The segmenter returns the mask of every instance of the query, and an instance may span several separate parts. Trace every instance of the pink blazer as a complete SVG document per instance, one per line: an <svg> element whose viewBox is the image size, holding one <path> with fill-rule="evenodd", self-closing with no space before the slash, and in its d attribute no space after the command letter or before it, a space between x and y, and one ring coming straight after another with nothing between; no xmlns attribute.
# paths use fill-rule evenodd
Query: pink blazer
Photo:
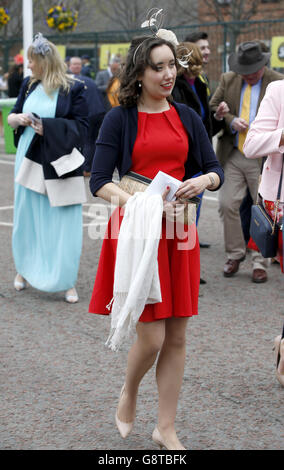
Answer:
<svg viewBox="0 0 284 470"><path fill-rule="evenodd" d="M284 150L284 146L279 146L282 132L284 128L284 80L280 80L270 83L267 87L265 95L261 102L258 112L254 121L251 125L243 148L246 158L256 158L268 156L264 165L259 192L264 199L271 201L275 201L276 199ZM281 201L284 202L284 175L282 179Z"/></svg>

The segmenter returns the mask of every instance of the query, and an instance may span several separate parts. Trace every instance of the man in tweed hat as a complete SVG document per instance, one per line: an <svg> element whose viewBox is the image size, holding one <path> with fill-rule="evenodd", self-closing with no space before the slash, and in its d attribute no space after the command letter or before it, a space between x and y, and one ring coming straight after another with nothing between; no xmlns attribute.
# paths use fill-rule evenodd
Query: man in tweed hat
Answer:
<svg viewBox="0 0 284 470"><path fill-rule="evenodd" d="M228 104L230 111L224 118L225 125L217 144L217 155L224 169L225 181L220 191L219 206L219 211L224 224L224 238L227 257L223 272L225 277L231 277L238 271L240 262L244 260L246 255L246 245L243 233L239 209L248 189L254 202L257 195L262 159L246 159L241 149L249 126L254 119L268 84L275 80L284 79L283 75L268 68L270 53L263 51L258 41L240 43L237 52L230 54L228 61L231 72L222 74L220 83L210 101L211 108L216 110L218 105L222 100ZM257 283L266 282L267 278L267 261L258 252L252 251L252 281Z"/></svg>

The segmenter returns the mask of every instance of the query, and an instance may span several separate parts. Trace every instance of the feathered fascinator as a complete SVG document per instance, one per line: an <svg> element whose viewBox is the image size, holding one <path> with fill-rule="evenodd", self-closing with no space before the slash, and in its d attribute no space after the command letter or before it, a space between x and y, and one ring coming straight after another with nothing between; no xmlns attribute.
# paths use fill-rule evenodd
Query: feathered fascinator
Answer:
<svg viewBox="0 0 284 470"><path fill-rule="evenodd" d="M149 27L153 34L155 36L162 25L163 24L164 18L163 9L153 8L148 11L147 18L148 19L141 24L141 28Z"/></svg>
<svg viewBox="0 0 284 470"><path fill-rule="evenodd" d="M149 28L153 36L167 41L172 43L176 48L179 44L177 38L174 32L170 30L161 28L163 24L164 18L165 16L162 9L157 8L153 8L148 12L146 21L141 24L141 28ZM182 67L187 68L188 64L188 60L191 53L186 49L185 55L177 60ZM135 51L133 55L133 63L135 64L137 52L143 43L143 40L138 46ZM144 40L146 41L149 37Z"/></svg>
<svg viewBox="0 0 284 470"><path fill-rule="evenodd" d="M169 42L173 43L173 44L175 47L179 45L179 43L175 34L173 31L165 29L159 29L157 32L156 36Z"/></svg>
<svg viewBox="0 0 284 470"><path fill-rule="evenodd" d="M186 69L188 69L189 65L190 57L193 51L189 51L188 48L184 47L179 47L178 52L179 58L178 56L177 60L180 66Z"/></svg>
<svg viewBox="0 0 284 470"><path fill-rule="evenodd" d="M36 54L40 54L44 56L50 52L51 50L48 40L40 33L40 32L36 34L32 43L33 51Z"/></svg>

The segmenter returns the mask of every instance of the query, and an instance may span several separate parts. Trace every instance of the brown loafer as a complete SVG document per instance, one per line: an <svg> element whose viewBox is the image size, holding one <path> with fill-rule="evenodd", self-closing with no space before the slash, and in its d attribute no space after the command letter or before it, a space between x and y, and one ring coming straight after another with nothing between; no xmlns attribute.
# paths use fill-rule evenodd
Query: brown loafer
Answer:
<svg viewBox="0 0 284 470"><path fill-rule="evenodd" d="M267 281L267 274L265 270L261 269L254 269L252 275L252 282L257 283L263 283Z"/></svg>
<svg viewBox="0 0 284 470"><path fill-rule="evenodd" d="M234 275L238 270L239 269L239 265L245 258L245 256L237 260L229 259L227 261L224 266L224 268L223 272L225 277L230 277Z"/></svg>

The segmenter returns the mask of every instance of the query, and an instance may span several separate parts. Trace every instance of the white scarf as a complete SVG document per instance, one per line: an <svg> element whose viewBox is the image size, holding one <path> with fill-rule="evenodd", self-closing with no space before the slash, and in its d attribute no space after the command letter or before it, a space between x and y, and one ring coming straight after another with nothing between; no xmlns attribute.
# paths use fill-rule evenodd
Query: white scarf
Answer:
<svg viewBox="0 0 284 470"><path fill-rule="evenodd" d="M111 316L111 331L106 343L114 351L118 350L124 340L134 334L136 325L143 311L146 304L152 304L162 301L161 295L157 256L161 230L163 207L162 195L149 195L137 192L127 202L124 215L119 234L117 248L114 279L113 302Z"/></svg>

